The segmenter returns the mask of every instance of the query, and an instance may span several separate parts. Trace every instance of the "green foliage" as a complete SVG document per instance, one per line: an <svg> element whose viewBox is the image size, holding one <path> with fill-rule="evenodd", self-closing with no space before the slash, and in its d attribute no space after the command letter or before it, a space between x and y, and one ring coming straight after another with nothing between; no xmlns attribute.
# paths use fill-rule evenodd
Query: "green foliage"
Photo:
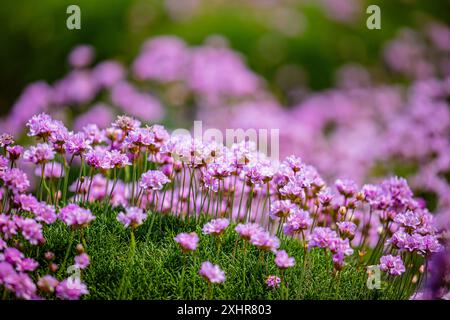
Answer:
<svg viewBox="0 0 450 320"><path fill-rule="evenodd" d="M291 239L282 239L281 249L285 249L289 255L296 258L296 266L285 271L284 278L288 284L288 288L282 287L274 291L267 288L265 281L269 275L281 275L274 262L274 253L264 253L240 239L234 231L234 226L230 226L220 239L209 236L202 235L201 229L206 219L184 221L176 217L150 213L146 222L135 231L136 241L136 252L133 261L129 262L130 240L130 230L123 227L115 218L119 210L97 203L90 207L97 218L85 232L87 251L91 258L91 265L82 272L82 280L86 282L90 291L89 299L207 299L208 287L206 281L197 274L202 262L208 260L218 265L225 271L227 279L223 284L213 285L213 299L393 299L398 298L398 292L391 292L389 284L380 290L369 290L366 286L367 275L363 266L358 264L356 257L350 257L354 260L336 276L333 272L331 257L322 250L314 249L308 255L306 269L304 265L303 248L298 240ZM57 257L55 262L60 264L65 254L69 241L71 231L59 222L45 230L47 241L45 248L40 250L40 257L46 249L55 252ZM199 248L193 253L183 255L178 245L173 239L178 233L196 231L200 236ZM80 231L76 231L67 266L73 262L76 243L81 243ZM119 290L122 277L124 281L123 290ZM185 275L182 286L183 265ZM402 298L407 298L406 291Z"/></svg>

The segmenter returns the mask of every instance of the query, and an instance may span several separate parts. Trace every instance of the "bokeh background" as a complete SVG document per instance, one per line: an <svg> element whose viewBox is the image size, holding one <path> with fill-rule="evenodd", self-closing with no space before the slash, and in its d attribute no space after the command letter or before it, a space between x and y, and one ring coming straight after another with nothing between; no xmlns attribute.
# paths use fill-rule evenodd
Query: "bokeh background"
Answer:
<svg viewBox="0 0 450 320"><path fill-rule="evenodd" d="M433 212L448 212L450 207L450 12L450 0L394 0L390 1L336 0L92 0L75 1L54 0L2 2L0 13L0 129L19 135L31 114L45 111L67 123L70 128L80 130L86 122L107 121L115 114L127 113L150 123L158 122L170 127L190 127L196 118L216 128L280 128L281 155L297 154L318 168L319 172L331 182L338 177L352 178L361 184L394 174L406 177L416 192ZM87 43L94 54L93 60L80 67L71 66L67 58L74 47ZM66 7L75 3L81 7L81 30L67 30ZM381 7L381 30L368 30L366 9L371 3ZM91 80L99 74L94 67L111 58L119 65L102 69L102 77L117 79L99 88Z"/></svg>
<svg viewBox="0 0 450 320"><path fill-rule="evenodd" d="M404 27L421 28L431 21L450 22L450 4L448 0L395 0L391 1L327 0L161 0L87 0L77 1L55 0L3 1L0 12L0 40L2 44L0 52L0 111L5 114L28 82L44 79L50 82L62 77L68 69L67 55L74 46L81 43L88 43L95 47L97 60L115 58L129 64L135 57L146 38L158 35L177 35L192 45L202 44L210 35L223 35L232 48L244 54L248 66L257 73L263 75L280 99L287 99L283 87L301 84L315 91L333 86L335 70L345 63L352 62L377 68L376 75L380 80L387 81L379 58L386 42ZM382 10L382 30L369 31L365 26L366 17L365 8L370 4L378 4ZM66 7L71 4L78 4L82 12L82 29L71 31L66 28ZM285 65L297 66L298 79L292 79L291 83L279 83ZM404 79L394 78L398 82Z"/></svg>

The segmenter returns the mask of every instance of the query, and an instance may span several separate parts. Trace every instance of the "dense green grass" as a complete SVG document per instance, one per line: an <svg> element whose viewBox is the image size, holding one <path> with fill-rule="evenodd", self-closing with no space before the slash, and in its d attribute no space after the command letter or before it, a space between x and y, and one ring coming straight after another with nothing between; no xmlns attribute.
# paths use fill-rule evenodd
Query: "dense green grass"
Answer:
<svg viewBox="0 0 450 320"><path fill-rule="evenodd" d="M281 275L274 264L274 254L262 252L240 240L234 230L234 226L230 226L219 242L211 236L202 235L201 229L206 219L202 218L197 223L193 221L187 222L172 216L150 215L145 224L136 230L136 254L132 262L128 262L130 247L130 230L123 227L115 218L117 211L97 204L90 207L97 218L85 232L88 253L91 257L91 264L82 274L82 278L87 284L91 294L86 299L208 299L208 286L205 280L197 274L201 263L207 260L219 265L225 271L227 279L223 284L214 285L212 291L213 299L386 299L398 298L390 289L370 290L365 287L367 277L364 267L355 262L348 265L338 276L334 275L330 256L326 255L323 250L312 250L308 256L308 268L303 268L303 249L298 241L291 239L284 239L280 247L296 258L296 265L285 273L288 289L269 290L264 282L267 276L273 274ZM59 221L44 232L47 240L44 250L50 250L56 253L56 263L61 264L68 246L71 231ZM200 236L200 244L195 254L183 255L178 245L172 238L182 231L196 231ZM80 240L80 231L75 231L75 238L67 265L72 264L76 245ZM121 295L119 291L120 283L124 273L126 278ZM181 282L184 262L186 267L183 286ZM153 221L152 231L148 232ZM41 247L40 256L44 253Z"/></svg>

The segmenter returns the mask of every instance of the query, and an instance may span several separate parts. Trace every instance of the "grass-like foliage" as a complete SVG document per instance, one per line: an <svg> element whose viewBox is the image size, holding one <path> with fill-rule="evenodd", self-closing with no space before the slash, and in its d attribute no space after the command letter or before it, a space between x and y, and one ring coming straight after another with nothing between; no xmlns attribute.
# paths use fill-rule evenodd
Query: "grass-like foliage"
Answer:
<svg viewBox="0 0 450 320"><path fill-rule="evenodd" d="M202 234L202 226L208 220L203 217L194 221L185 221L177 217L150 213L149 218L135 232L136 247L134 256L130 260L130 230L124 228L116 219L118 210L97 202L89 207L97 218L84 232L87 249L91 259L90 267L82 271L82 278L91 292L84 299L280 299L388 299L407 298L409 293L392 292L385 283L380 290L369 290L366 285L367 275L365 266L356 262L350 264L340 272L334 274L331 256L321 249L314 249L308 252L307 261L304 261L304 251L300 241L290 238L283 238L280 249L285 249L296 261L296 266L288 269L282 275L274 262L274 253L261 251L242 240L231 225L220 238ZM60 258L64 257L71 237L71 231L62 223L58 222L44 232L48 243L42 249L53 251ZM198 273L201 263L206 260L219 265L226 273L226 282L210 286ZM179 233L195 231L201 236L198 249L192 253L183 253L173 238ZM269 275L279 275L288 286L281 285L278 289L270 289L266 284L266 280ZM81 243L80 232L74 231L74 240L68 261L72 261L75 254L75 243ZM352 259L358 260L357 254Z"/></svg>

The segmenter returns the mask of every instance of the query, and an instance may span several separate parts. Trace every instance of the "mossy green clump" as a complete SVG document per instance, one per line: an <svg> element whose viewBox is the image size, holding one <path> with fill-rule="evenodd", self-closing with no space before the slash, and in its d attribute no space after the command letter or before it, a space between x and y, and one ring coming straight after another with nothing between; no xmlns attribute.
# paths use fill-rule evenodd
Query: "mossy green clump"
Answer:
<svg viewBox="0 0 450 320"><path fill-rule="evenodd" d="M208 283L197 274L202 262L208 260L225 270L226 282L212 286L212 299L391 299L406 298L409 293L405 292L401 297L384 282L381 290L369 290L366 285L367 275L365 267L358 263L358 257L351 257L347 266L339 274L334 274L330 255L320 249L311 250L308 254L306 268L304 264L304 251L300 242L291 238L282 239L280 248L285 250L296 259L296 266L285 271L283 283L287 283L287 288L283 286L275 290L268 288L265 282L269 275L281 275L274 262L274 253L263 252L239 238L232 224L220 239L210 236L202 235L201 228L207 220L204 216L196 221L185 221L176 217L150 213L144 224L135 230L136 249L133 261L129 262L130 240L131 232L115 219L119 210L97 203L89 207L97 218L84 232L88 253L91 259L91 265L81 275L90 292L84 299L206 299L208 295ZM41 263L46 264L42 252L49 250L56 254L56 263L61 263L67 250L71 231L58 221L44 232L48 242L40 250ZM200 238L199 248L193 253L182 254L180 247L173 239L178 233L196 231ZM76 253L74 242L68 263L70 265ZM75 232L75 241L82 242L79 230ZM181 285L182 267L185 266L183 285Z"/></svg>

